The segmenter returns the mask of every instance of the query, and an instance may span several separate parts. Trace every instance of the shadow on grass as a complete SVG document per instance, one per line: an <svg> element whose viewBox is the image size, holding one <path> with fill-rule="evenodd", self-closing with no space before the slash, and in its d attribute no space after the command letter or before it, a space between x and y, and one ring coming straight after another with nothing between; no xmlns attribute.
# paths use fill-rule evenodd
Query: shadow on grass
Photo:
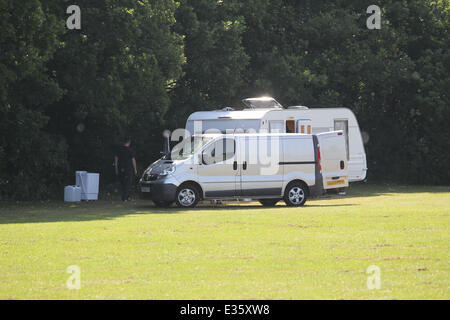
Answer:
<svg viewBox="0 0 450 320"><path fill-rule="evenodd" d="M222 211L227 210L225 211L236 210L240 211L249 210L259 210L286 209L298 209L298 207L289 207L284 205L283 201L279 201L281 202L275 206L271 207L265 207L261 205L244 204L244 205L235 204L227 205L201 205L191 209L177 207L173 206L166 208L156 208L151 205L143 205L137 207L143 210L151 210L151 212L144 212L140 211L139 213L146 214L171 213L187 213L197 211L208 211L213 210ZM307 202L304 206L299 208L322 207L339 207L356 206L360 204L311 204L311 202Z"/></svg>
<svg viewBox="0 0 450 320"><path fill-rule="evenodd" d="M409 186L405 185L381 184L373 184L362 182L355 182L351 184L350 183L350 187L346 189L346 195L342 196L338 194L332 190L327 193L320 198L321 200L330 199L350 198L369 197L374 197L393 194L404 194L427 193L450 193L450 186L419 186L413 185Z"/></svg>
<svg viewBox="0 0 450 320"><path fill-rule="evenodd" d="M201 211L215 211L219 212L228 211L238 211L259 214L263 211L270 210L291 210L281 200L276 207L264 207L258 204L236 203L225 205L213 205L203 204L193 209L187 209L174 207L166 208L156 208L151 201L141 200L125 204L119 201L104 200L96 202L85 202L74 204L59 202L34 202L12 203L4 202L0 203L0 224L63 222L81 221L110 220L129 215L180 214L188 214ZM406 186L378 185L362 184L353 184L347 191L347 195L343 196L335 194L328 194L316 200L337 199L349 199L357 197L375 197L392 193L439 193L450 192L450 187ZM305 204L304 209L317 207L324 208L357 206L358 204L331 204L317 203L315 198Z"/></svg>
<svg viewBox="0 0 450 320"><path fill-rule="evenodd" d="M51 202L44 204L41 203L33 205L29 203L9 207L0 213L0 225L5 224L38 223L67 222L105 220L110 220L129 215L147 215L188 214L205 211L214 211L219 213L225 211L238 211L249 213L261 214L261 211L285 210L298 209L305 209L313 207L339 207L352 206L356 204L314 204L314 201L307 202L303 208L294 208L286 207L282 201L275 207L264 207L260 205L246 204L213 205L203 204L195 208L190 209L173 206L168 208L158 208L153 206L152 202L144 200L126 204L102 201L94 202L71 204Z"/></svg>

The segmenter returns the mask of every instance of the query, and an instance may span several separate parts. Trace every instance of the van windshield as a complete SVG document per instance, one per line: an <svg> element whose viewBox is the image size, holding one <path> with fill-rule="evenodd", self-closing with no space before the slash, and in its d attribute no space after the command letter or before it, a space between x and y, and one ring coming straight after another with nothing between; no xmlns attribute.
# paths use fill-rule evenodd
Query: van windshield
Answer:
<svg viewBox="0 0 450 320"><path fill-rule="evenodd" d="M201 149L205 145L213 139L212 137L197 136L193 136L183 140L183 141L179 143L172 149L171 154L171 160L182 160L187 159L193 155Z"/></svg>

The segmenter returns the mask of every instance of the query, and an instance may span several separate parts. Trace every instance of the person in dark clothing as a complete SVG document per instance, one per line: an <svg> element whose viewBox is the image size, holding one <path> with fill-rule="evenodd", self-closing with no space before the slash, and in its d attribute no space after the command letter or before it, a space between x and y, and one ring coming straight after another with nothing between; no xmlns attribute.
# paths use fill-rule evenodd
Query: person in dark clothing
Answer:
<svg viewBox="0 0 450 320"><path fill-rule="evenodd" d="M130 201L130 191L133 181L134 175L138 176L137 175L135 152L131 145L131 138L126 138L123 145L119 147L116 153L114 158L115 170L116 176L119 176L122 188L122 201Z"/></svg>

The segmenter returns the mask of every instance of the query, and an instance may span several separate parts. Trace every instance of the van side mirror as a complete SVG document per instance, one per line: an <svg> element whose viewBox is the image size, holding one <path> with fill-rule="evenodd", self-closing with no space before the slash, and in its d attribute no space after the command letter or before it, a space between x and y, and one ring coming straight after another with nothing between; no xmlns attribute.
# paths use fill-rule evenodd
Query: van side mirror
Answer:
<svg viewBox="0 0 450 320"><path fill-rule="evenodd" d="M199 165L203 164L203 153L201 153L196 156L198 156L197 160Z"/></svg>

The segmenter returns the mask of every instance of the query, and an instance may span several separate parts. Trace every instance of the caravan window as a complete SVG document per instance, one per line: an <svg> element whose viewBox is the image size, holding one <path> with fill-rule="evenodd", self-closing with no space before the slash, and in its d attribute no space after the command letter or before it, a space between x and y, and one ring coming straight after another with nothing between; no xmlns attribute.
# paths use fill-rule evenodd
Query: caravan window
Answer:
<svg viewBox="0 0 450 320"><path fill-rule="evenodd" d="M348 128L348 120L346 119L344 120L334 120L334 130L343 130L346 142L346 150L347 160L349 160L349 147Z"/></svg>
<svg viewBox="0 0 450 320"><path fill-rule="evenodd" d="M284 121L277 120L273 120L269 122L269 129L270 133L283 133L284 131Z"/></svg>
<svg viewBox="0 0 450 320"><path fill-rule="evenodd" d="M211 119L209 120L197 120L195 121L191 120L187 121L186 130L190 132L191 136L195 132L198 134L204 133L210 130L215 130L216 132L227 133L231 134L235 131L240 131L247 132L258 131L260 128L261 119Z"/></svg>
<svg viewBox="0 0 450 320"><path fill-rule="evenodd" d="M286 120L286 133L294 133L296 132L295 127L295 120Z"/></svg>
<svg viewBox="0 0 450 320"><path fill-rule="evenodd" d="M297 122L297 132L303 134L311 134L311 120L309 119L299 119Z"/></svg>

